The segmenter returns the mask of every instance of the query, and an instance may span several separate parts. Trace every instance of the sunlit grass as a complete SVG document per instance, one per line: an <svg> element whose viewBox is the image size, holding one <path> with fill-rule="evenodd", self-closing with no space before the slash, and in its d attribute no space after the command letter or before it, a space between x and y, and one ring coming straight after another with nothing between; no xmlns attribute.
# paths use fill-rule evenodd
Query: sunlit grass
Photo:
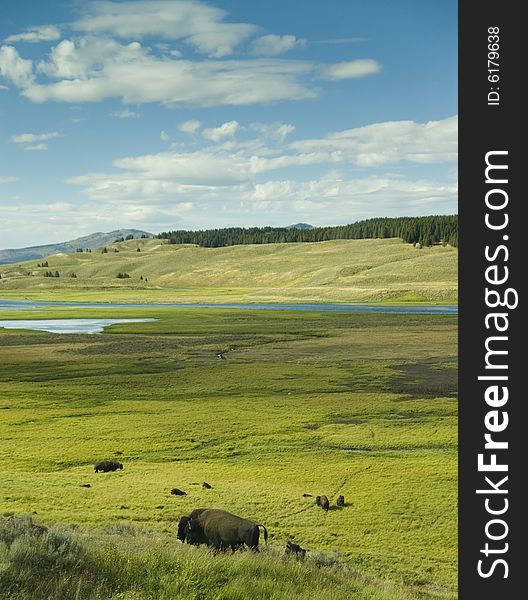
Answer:
<svg viewBox="0 0 528 600"><path fill-rule="evenodd" d="M0 292L3 297L132 302L294 302L341 301L454 303L457 298L457 248L438 246L418 249L397 239L335 240L326 242L252 245L217 248L204 248L188 245L170 245L161 240L142 239L109 245L107 254L95 249L92 253L61 254L47 258L48 267L38 267L42 259L14 265L0 265ZM60 272L61 278L44 277L45 271ZM118 279L117 275L124 272L131 276L127 279Z"/></svg>
<svg viewBox="0 0 528 600"><path fill-rule="evenodd" d="M457 511L456 322L455 317L177 309L52 309L46 316L150 316L160 321L113 326L103 335L61 335L0 329L0 514L33 513L46 523L79 523L89 528L132 522L164 534L166 551L172 554L177 517L199 506L218 506L264 523L270 532L270 547L281 550L289 537L314 552L339 550L345 565L366 575L416 586L434 586L453 595L456 584ZM348 506L324 513L303 493L328 495L334 505L337 494L344 494ZM94 474L93 465L98 459L117 458L125 465L121 472ZM186 497L170 495L173 486L187 491ZM229 569L238 569L246 558L235 557ZM194 565L189 572L196 578L201 567ZM218 351L226 352L226 361L215 358ZM214 486L210 491L201 487L203 480ZM357 598L391 598L373 594ZM333 597L347 597L338 589ZM23 318L43 316L38 311Z"/></svg>

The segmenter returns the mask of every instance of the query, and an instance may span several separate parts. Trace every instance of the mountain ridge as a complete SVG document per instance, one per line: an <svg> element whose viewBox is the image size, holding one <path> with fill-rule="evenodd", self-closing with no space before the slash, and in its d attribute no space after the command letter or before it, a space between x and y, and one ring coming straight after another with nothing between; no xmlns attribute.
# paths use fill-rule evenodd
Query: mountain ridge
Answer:
<svg viewBox="0 0 528 600"><path fill-rule="evenodd" d="M0 249L0 264L10 264L30 260L38 259L50 256L59 253L68 253L75 252L79 247L84 250L97 248L115 242L118 238L132 235L136 238L141 238L141 236L154 237L152 233L136 229L127 229L123 228L107 232L97 232L70 240L63 242L33 246L15 249Z"/></svg>

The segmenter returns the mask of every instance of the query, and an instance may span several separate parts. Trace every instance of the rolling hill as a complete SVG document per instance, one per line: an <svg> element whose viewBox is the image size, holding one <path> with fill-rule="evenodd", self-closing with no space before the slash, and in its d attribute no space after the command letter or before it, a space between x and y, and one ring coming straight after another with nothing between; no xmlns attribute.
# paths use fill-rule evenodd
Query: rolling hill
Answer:
<svg viewBox="0 0 528 600"><path fill-rule="evenodd" d="M54 299L94 299L121 301L202 302L355 301L382 302L425 302L434 303L457 302L457 249L449 246L415 247L398 239L392 239L334 240L324 242L244 245L216 248L171 244L159 239L138 239L108 244L105 252L101 249L88 253L61 253L48 257L42 267L36 260L0 267L0 296ZM57 273L60 277L49 277Z"/></svg>
<svg viewBox="0 0 528 600"><path fill-rule="evenodd" d="M16 249L0 249L0 264L9 264L29 260L38 259L58 253L68 253L75 252L77 248L92 249L100 247L113 242L120 237L125 238L131 234L136 238L143 236L153 237L153 234L144 231L133 229L119 229L107 233L99 232L64 242Z"/></svg>

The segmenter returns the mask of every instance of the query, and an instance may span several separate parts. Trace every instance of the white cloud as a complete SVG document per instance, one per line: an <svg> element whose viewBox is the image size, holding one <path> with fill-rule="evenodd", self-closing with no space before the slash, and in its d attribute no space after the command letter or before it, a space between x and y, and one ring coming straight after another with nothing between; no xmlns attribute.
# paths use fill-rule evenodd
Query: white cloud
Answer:
<svg viewBox="0 0 528 600"><path fill-rule="evenodd" d="M47 25L30 29L22 33L9 36L4 40L7 42L32 42L32 43L44 41L54 41L60 39L60 31L55 25Z"/></svg>
<svg viewBox="0 0 528 600"><path fill-rule="evenodd" d="M140 116L139 113L132 111L128 109L123 109L125 110L113 112L112 116L123 119L130 118L136 118Z"/></svg>
<svg viewBox="0 0 528 600"><path fill-rule="evenodd" d="M181 132L189 134L195 134L201 126L201 122L198 120L189 120L178 124L178 128Z"/></svg>
<svg viewBox="0 0 528 600"><path fill-rule="evenodd" d="M226 12L222 10L194 0L155 0L154 1L120 2L101 1L87 3L85 7L85 16L73 24L73 29L94 34L112 34L125 39L140 39L146 36L156 36L170 40L184 40L191 45L199 52L218 58L231 54L236 46L248 37L256 29L254 25L242 23L224 23Z"/></svg>
<svg viewBox="0 0 528 600"><path fill-rule="evenodd" d="M51 132L49 133L40 134L26 133L20 134L16 134L11 137L12 141L18 144L25 144L39 142L43 142L59 137L59 132Z"/></svg>
<svg viewBox="0 0 528 600"><path fill-rule="evenodd" d="M16 49L11 46L2 46L0 49L0 75L9 80L19 87L24 88L31 84L34 80L33 69L33 64L31 60L21 58Z"/></svg>
<svg viewBox="0 0 528 600"><path fill-rule="evenodd" d="M324 79L335 80L355 78L365 77L366 76L376 74L381 71L381 66L377 61L370 59L362 59L360 60L348 61L324 66L321 70L321 77Z"/></svg>
<svg viewBox="0 0 528 600"><path fill-rule="evenodd" d="M260 56L276 56L284 53L296 47L302 47L306 45L306 40L297 38L293 35L282 35L269 34L258 38L253 41L250 47L250 50L253 55Z"/></svg>
<svg viewBox="0 0 528 600"><path fill-rule="evenodd" d="M160 140L163 141L170 141L171 138L170 137L163 129L160 133Z"/></svg>
<svg viewBox="0 0 528 600"><path fill-rule="evenodd" d="M299 80L314 69L312 64L274 59L264 59L217 61L206 60L198 62L154 57L137 42L122 46L111 40L84 39L75 43L69 40L64 40L52 50L49 60L39 62L38 70L47 75L61 80L54 83L27 85L22 94L38 104L50 100L75 103L99 101L111 97L121 98L125 103L159 102L171 105L197 106L242 105L311 98L316 95Z"/></svg>
<svg viewBox="0 0 528 600"><path fill-rule="evenodd" d="M410 121L394 121L374 124L363 127L333 133L323 138L293 142L290 146L292 150L305 153L321 152L340 160L364 167L371 167L386 164L395 164L405 161L417 163L437 163L456 160L458 144L458 118L454 116L443 120L430 122L423 124Z"/></svg>
<svg viewBox="0 0 528 600"><path fill-rule="evenodd" d="M68 182L80 186L90 199L102 202L142 203L146 202L163 205L168 202L189 201L195 203L226 202L230 206L243 201L267 202L289 202L291 211L296 206L313 207L320 204L330 211L334 205L348 204L368 216L378 216L390 210L399 215L395 201L401 202L401 209L414 203L421 209L437 207L440 212L448 206L455 210L456 186L449 183L417 179L409 180L402 171L381 175L357 177L355 166L361 163L366 168L386 164L397 165L405 161L444 163L456 157L456 117L447 120L422 124L407 122L389 122L330 134L324 138L298 141L275 148L266 146L262 140L237 142L230 137L241 126L236 122L228 123L216 129L206 130L212 141L222 143L192 151L173 151L124 158L114 161L113 166L120 171L112 173L94 173L72 178ZM280 179L273 175L264 180L265 175L289 167L303 168L300 180ZM312 179L315 166L324 173L319 179ZM265 130L265 124L252 124L249 130ZM365 150L369 157L376 156L376 160L364 158ZM269 128L280 129L280 124Z"/></svg>
<svg viewBox="0 0 528 600"><path fill-rule="evenodd" d="M13 176L0 176L0 184L10 183L14 182L18 180L18 178Z"/></svg>
<svg viewBox="0 0 528 600"><path fill-rule="evenodd" d="M233 120L233 121L226 122L221 125L217 128L212 128L204 129L202 133L203 137L212 141L218 142L225 138L233 137L240 128L239 122Z"/></svg>

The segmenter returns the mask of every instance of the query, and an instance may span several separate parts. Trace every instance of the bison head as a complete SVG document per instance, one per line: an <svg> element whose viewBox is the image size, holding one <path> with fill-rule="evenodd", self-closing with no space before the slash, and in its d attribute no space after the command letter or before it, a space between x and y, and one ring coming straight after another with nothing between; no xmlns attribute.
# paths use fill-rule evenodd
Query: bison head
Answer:
<svg viewBox="0 0 528 600"><path fill-rule="evenodd" d="M207 543L203 530L199 522L195 519L190 518L192 519L188 519L185 529L185 541L189 544L194 545L198 545L202 543Z"/></svg>
<svg viewBox="0 0 528 600"><path fill-rule="evenodd" d="M187 525L189 521L189 517L185 516L181 516L179 520L178 525L177 537L181 542L185 542L186 536L186 531Z"/></svg>

